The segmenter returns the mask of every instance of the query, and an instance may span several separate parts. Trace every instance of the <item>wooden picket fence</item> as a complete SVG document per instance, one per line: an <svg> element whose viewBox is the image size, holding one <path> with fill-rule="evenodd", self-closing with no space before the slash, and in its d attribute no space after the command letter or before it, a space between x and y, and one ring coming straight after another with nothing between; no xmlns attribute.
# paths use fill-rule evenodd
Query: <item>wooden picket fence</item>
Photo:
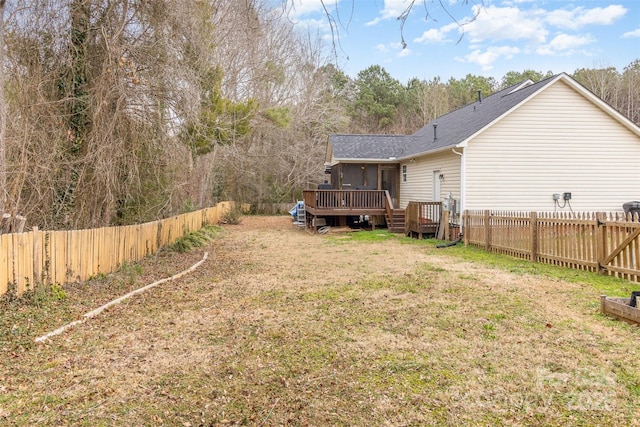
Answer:
<svg viewBox="0 0 640 427"><path fill-rule="evenodd" d="M116 271L126 263L138 261L147 256L156 253L161 247L171 244L187 233L201 229L205 225L218 223L233 206L233 202L221 202L216 206L148 223L126 226L67 231L42 231L35 227L29 232L6 234L0 234L0 296L11 290L19 295L32 288L37 283L63 284L83 281L99 274L106 274Z"/></svg>
<svg viewBox="0 0 640 427"><path fill-rule="evenodd" d="M597 272L623 278L631 281L640 282L640 218L621 213L583 212L571 213L543 212L465 211L463 218L464 224L464 242L494 252L543 263Z"/></svg>

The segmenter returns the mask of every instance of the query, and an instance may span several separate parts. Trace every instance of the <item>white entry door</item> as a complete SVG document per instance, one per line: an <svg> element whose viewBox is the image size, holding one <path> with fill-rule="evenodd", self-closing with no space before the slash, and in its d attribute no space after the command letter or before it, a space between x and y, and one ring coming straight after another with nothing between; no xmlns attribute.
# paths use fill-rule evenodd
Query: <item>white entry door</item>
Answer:
<svg viewBox="0 0 640 427"><path fill-rule="evenodd" d="M435 170L437 171L433 171L433 184L432 188L433 188L432 200L436 202L442 201L441 200L441 189L440 170Z"/></svg>

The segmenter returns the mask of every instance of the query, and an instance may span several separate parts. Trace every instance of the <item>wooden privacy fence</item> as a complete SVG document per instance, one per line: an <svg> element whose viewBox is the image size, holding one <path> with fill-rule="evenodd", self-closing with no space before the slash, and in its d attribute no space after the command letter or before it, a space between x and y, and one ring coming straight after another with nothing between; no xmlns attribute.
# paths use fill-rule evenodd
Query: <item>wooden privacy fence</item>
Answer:
<svg viewBox="0 0 640 427"><path fill-rule="evenodd" d="M156 253L161 247L171 244L187 233L201 229L204 225L217 223L232 206L232 202L222 202L213 207L143 224L115 227L67 231L41 231L36 228L29 232L0 235L0 295L4 294L10 289L14 289L19 294L33 287L36 282L62 284L86 280L93 276L117 271L123 264L140 260L146 256Z"/></svg>
<svg viewBox="0 0 640 427"><path fill-rule="evenodd" d="M572 213L536 212L464 211L464 243L482 247L489 251L505 254L538 262L603 273L633 281L640 282L640 218L620 213L584 212Z"/></svg>

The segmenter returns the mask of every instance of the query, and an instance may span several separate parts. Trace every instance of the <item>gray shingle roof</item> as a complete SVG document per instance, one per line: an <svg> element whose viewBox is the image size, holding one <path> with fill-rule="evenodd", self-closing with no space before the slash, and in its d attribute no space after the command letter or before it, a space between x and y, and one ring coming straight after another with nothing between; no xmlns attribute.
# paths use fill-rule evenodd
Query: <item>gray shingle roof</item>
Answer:
<svg viewBox="0 0 640 427"><path fill-rule="evenodd" d="M340 159L387 159L401 157L418 149L425 138L421 136L393 135L364 135L342 134L334 134L329 137L332 145L334 157Z"/></svg>
<svg viewBox="0 0 640 427"><path fill-rule="evenodd" d="M482 129L545 86L557 76L519 88L524 82L495 93L485 98L481 102L477 101L439 117L426 125L411 135L356 135L334 134L329 137L334 159L339 160L360 160L371 159L388 160L392 158L400 159L454 146L462 142ZM437 124L437 139L434 140L433 124Z"/></svg>

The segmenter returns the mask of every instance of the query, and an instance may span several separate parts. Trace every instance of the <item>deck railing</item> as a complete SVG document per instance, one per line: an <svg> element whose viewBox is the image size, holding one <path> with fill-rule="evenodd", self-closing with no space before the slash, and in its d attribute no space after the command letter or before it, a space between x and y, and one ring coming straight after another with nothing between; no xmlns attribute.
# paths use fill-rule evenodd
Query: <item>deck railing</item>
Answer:
<svg viewBox="0 0 640 427"><path fill-rule="evenodd" d="M406 208L405 215L405 233L416 233L420 235L425 234L431 234L436 235L440 225L440 220L442 212L442 202L426 202L410 201Z"/></svg>
<svg viewBox="0 0 640 427"><path fill-rule="evenodd" d="M304 190L303 195L304 201L307 208L334 210L365 210L369 209L376 210L385 210L386 204L385 190Z"/></svg>
<svg viewBox="0 0 640 427"><path fill-rule="evenodd" d="M393 227L393 223L394 217L393 212L394 208L392 199L390 194L388 190L384 190L386 202L385 206L386 214L389 223L390 222L389 226Z"/></svg>

